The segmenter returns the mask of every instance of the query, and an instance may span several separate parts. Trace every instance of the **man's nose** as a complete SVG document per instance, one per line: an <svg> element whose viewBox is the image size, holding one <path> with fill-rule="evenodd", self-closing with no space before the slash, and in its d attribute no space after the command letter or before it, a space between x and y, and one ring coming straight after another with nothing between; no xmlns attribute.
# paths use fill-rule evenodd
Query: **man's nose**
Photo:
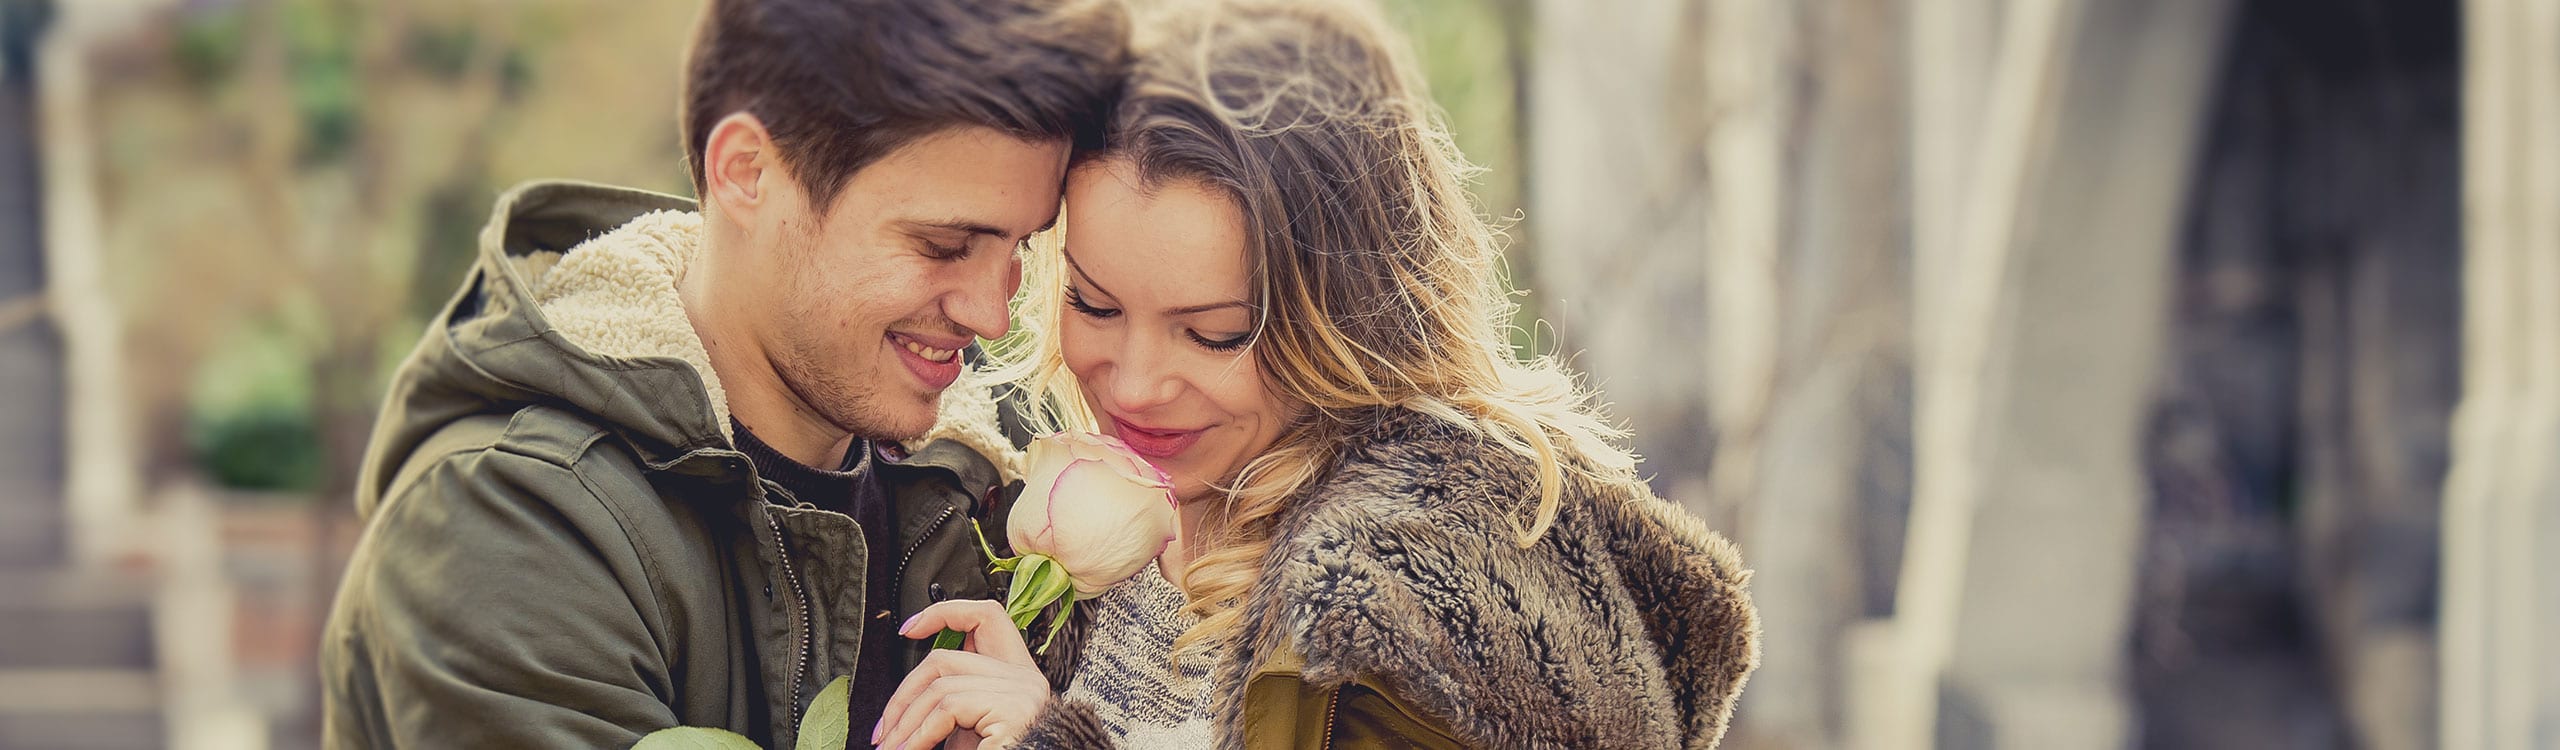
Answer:
<svg viewBox="0 0 2560 750"><path fill-rule="evenodd" d="M1003 337L1010 328L1009 303L1018 284L1019 270L1017 262L1007 259L970 274L946 301L946 316L979 338L991 340Z"/></svg>

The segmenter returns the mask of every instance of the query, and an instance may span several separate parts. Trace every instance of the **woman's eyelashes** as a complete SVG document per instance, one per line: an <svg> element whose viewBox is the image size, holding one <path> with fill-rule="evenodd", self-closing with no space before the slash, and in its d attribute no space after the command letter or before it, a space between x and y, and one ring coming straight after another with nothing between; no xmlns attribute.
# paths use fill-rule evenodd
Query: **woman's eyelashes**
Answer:
<svg viewBox="0 0 2560 750"><path fill-rule="evenodd" d="M1120 313L1119 309L1098 307L1088 303L1080 291L1071 285L1066 288L1066 300L1068 305L1078 313L1098 319L1106 319L1114 317Z"/></svg>
<svg viewBox="0 0 2560 750"><path fill-rule="evenodd" d="M1253 338L1252 331L1220 338L1209 338L1196 331L1186 329L1183 334L1196 345L1214 352L1231 352L1247 346ZM1091 304L1073 284L1065 288L1065 303L1077 313L1099 320L1117 317L1122 311L1115 308L1104 308Z"/></svg>
<svg viewBox="0 0 2560 750"><path fill-rule="evenodd" d="M1253 335L1249 332L1219 339L1211 339L1203 336L1197 332L1187 330L1185 333L1194 343L1212 351L1221 352L1231 352L1242 348L1250 343Z"/></svg>

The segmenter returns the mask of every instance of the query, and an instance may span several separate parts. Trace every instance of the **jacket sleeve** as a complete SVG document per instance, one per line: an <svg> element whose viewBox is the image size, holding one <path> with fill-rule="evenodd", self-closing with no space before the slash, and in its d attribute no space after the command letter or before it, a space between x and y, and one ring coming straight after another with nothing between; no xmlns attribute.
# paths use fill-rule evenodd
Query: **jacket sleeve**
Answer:
<svg viewBox="0 0 2560 750"><path fill-rule="evenodd" d="M676 725L667 655L659 645L666 621L635 546L589 482L569 467L496 448L444 457L377 511L351 562L324 636L322 662L326 707L325 741L328 747L629 747L648 731Z"/></svg>

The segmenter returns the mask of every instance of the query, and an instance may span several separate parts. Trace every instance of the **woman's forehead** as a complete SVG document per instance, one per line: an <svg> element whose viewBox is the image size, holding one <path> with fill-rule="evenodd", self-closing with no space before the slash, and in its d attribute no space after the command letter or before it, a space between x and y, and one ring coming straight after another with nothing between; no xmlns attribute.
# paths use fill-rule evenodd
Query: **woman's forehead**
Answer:
<svg viewBox="0 0 2560 750"><path fill-rule="evenodd" d="M1100 290L1129 304L1133 297L1164 308L1192 307L1241 300L1251 288L1242 213L1226 195L1195 181L1181 180L1142 188L1131 173L1098 167L1078 170L1069 182L1065 214L1066 252L1075 269Z"/></svg>

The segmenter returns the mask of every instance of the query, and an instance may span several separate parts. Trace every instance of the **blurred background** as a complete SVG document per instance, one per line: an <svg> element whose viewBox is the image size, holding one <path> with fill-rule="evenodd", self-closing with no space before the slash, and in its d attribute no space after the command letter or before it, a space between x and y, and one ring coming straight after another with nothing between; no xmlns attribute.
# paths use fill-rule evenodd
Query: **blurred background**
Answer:
<svg viewBox="0 0 2560 750"><path fill-rule="evenodd" d="M1382 0L1414 38L1491 212L1512 223L1509 270L1527 308L1516 344L1567 358L1613 402L1659 491L1736 538L1753 568L1766 646L1727 748L2560 748L2560 549L2560 355L2560 0ZM316 745L315 634L358 528L348 487L386 377L460 279L496 192L526 178L569 177L685 193L674 106L695 1L665 0L0 0L0 748L307 748Z"/></svg>

